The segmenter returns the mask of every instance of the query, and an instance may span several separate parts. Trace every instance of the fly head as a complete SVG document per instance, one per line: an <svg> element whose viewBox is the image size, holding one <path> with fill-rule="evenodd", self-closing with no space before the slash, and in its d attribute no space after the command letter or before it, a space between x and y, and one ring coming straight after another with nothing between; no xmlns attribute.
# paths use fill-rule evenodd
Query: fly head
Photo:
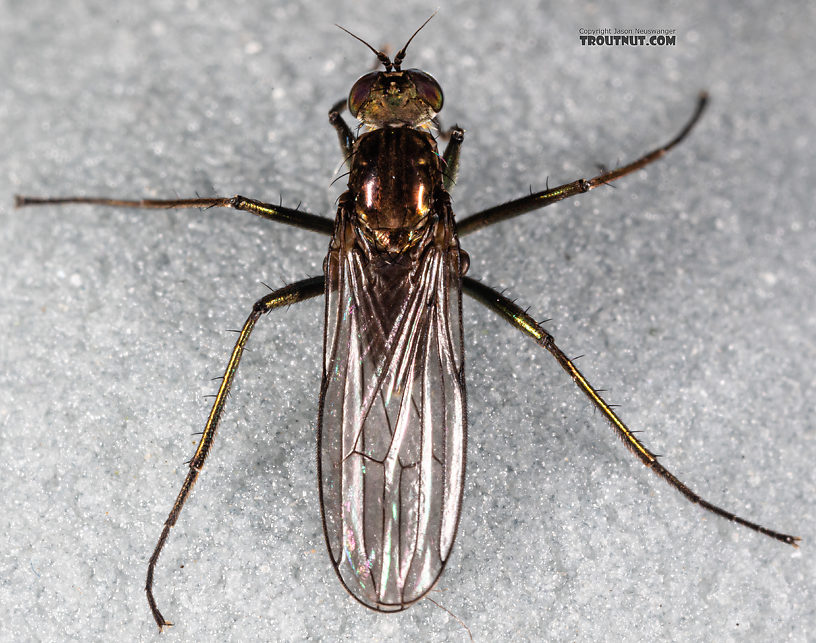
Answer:
<svg viewBox="0 0 816 643"><path fill-rule="evenodd" d="M392 61L385 52L377 50L368 43L342 27L343 31L360 41L373 51L386 70L369 72L356 81L349 94L348 105L350 113L368 127L372 128L387 127L420 127L430 122L443 107L443 94L439 83L429 74L418 69L401 70L401 65L410 42L435 14L433 14L411 37L405 45L401 48Z"/></svg>

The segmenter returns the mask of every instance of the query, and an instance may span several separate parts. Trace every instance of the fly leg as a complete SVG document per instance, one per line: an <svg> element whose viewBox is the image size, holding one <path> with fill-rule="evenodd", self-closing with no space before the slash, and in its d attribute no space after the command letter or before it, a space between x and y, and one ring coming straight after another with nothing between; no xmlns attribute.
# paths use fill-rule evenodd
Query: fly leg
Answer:
<svg viewBox="0 0 816 643"><path fill-rule="evenodd" d="M145 588L149 605L154 618L160 630L173 624L165 620L158 608L153 595L153 580L156 564L168 537L170 529L175 525L183 506L193 487L210 451L222 413L242 355L247 342L258 319L264 314L276 308L293 304L323 294L325 278L321 276L303 280L274 291L257 301L243 326L231 355L220 386L195 453L189 463L189 470L164 526L158 541L149 561Z"/></svg>
<svg viewBox="0 0 816 643"><path fill-rule="evenodd" d="M241 196L227 197L162 200L147 199L131 200L97 197L36 197L15 195L15 208L28 206L41 205L83 204L144 209L200 208L227 207L257 215L262 218L329 235L333 234L334 224L333 220L296 209L288 208L259 201Z"/></svg>
<svg viewBox="0 0 816 643"><path fill-rule="evenodd" d="M528 314L512 301L500 293L469 277L464 277L462 281L463 291L492 310L522 332L530 336L541 346L550 352L559 364L570 376L578 387L610 423L614 431L628 449L650 469L685 496L689 500L722 517L780 541L797 547L798 537L780 533L744 519L709 502L694 492L658 462L657 456L646 448L594 388L572 362L555 343L554 338L546 331Z"/></svg>
<svg viewBox="0 0 816 643"><path fill-rule="evenodd" d="M439 135L443 137L449 137L443 156L443 185L446 191L450 191L456 181L459 169L459 160L461 148L464 136L464 130L457 125L455 125Z"/></svg>
<svg viewBox="0 0 816 643"><path fill-rule="evenodd" d="M457 230L460 237L485 227L544 207L570 197L584 193L601 185L607 184L636 171L657 160L686 138L701 116L708 100L708 95L704 92L700 94L694 114L677 136L665 145L652 151L633 162L614 170L605 172L591 179L581 179L501 204L466 217L457 223Z"/></svg>
<svg viewBox="0 0 816 643"><path fill-rule="evenodd" d="M355 136L342 116L342 112L346 107L347 103L347 99L342 99L332 106L329 112L329 120L331 124L336 130L346 166L350 167L350 161L353 151L353 145L355 141Z"/></svg>

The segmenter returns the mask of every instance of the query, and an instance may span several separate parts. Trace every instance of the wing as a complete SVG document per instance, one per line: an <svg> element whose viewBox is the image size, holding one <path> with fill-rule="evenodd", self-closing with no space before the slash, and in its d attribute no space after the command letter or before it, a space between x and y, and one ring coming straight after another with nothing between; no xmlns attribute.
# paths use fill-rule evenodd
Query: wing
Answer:
<svg viewBox="0 0 816 643"><path fill-rule="evenodd" d="M430 590L444 568L451 551L459 519L465 463L466 414L461 317L461 298L458 243L430 243L410 261L367 260L361 251L340 239L326 259L326 313L324 369L318 426L318 462L324 530L332 562L343 584L354 597L370 608L385 611L403 610Z"/></svg>

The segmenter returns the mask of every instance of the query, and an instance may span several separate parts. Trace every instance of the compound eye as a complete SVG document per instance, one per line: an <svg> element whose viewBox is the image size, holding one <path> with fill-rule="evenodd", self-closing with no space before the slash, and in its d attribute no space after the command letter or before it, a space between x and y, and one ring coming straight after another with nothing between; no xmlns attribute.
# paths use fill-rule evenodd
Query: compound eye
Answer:
<svg viewBox="0 0 816 643"><path fill-rule="evenodd" d="M348 99L348 106L350 114L356 118L361 107L369 98L373 87L376 83L377 79L382 72L378 71L374 71L366 74L357 80L351 90Z"/></svg>
<svg viewBox="0 0 816 643"><path fill-rule="evenodd" d="M441 88L437 81L427 73L417 69L408 69L405 73L412 81L416 89L417 97L424 101L435 113L440 112L443 105L443 93Z"/></svg>

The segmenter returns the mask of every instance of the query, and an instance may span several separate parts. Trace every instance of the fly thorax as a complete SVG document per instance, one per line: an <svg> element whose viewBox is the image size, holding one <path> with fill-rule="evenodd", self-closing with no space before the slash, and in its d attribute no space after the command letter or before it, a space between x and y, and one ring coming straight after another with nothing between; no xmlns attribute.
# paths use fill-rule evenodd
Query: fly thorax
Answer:
<svg viewBox="0 0 816 643"><path fill-rule="evenodd" d="M428 134L408 127L378 129L361 136L356 143L348 186L353 197L353 215L357 228L370 247L376 251L391 255L405 253L427 236L429 223L435 219L435 195L442 182L434 140Z"/></svg>

